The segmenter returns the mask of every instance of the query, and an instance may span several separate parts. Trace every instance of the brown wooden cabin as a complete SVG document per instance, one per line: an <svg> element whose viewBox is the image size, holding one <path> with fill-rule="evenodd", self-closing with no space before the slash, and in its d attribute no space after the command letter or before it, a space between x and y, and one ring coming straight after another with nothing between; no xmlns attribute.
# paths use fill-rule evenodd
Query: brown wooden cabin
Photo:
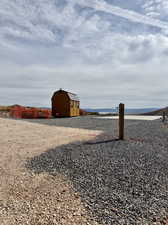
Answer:
<svg viewBox="0 0 168 225"><path fill-rule="evenodd" d="M60 89L60 90L55 92L52 97L51 102L52 100L52 116L55 117L68 117L79 116L80 114L80 103L79 99L77 95L69 92L63 91L65 90Z"/></svg>

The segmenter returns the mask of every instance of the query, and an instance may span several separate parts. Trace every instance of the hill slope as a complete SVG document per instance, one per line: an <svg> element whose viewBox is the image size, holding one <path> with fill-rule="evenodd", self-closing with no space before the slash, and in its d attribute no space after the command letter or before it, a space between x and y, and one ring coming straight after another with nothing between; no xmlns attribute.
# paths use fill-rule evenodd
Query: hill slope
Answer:
<svg viewBox="0 0 168 225"><path fill-rule="evenodd" d="M168 107L166 107L158 110L157 110L145 113L141 114L144 115L163 115L163 112L167 113L165 114L168 115Z"/></svg>

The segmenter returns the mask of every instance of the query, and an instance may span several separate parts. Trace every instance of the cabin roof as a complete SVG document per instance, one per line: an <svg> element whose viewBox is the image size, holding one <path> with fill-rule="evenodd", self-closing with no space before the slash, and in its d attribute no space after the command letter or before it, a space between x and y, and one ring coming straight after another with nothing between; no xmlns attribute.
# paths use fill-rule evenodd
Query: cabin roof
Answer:
<svg viewBox="0 0 168 225"><path fill-rule="evenodd" d="M76 94L62 90L61 88L60 90L55 92L53 96L57 93L60 92L61 92L61 91L66 93L70 99L71 100L76 101L80 101L78 96L76 95L78 94Z"/></svg>
<svg viewBox="0 0 168 225"><path fill-rule="evenodd" d="M79 99L77 95L73 93L67 92L68 95L71 100L75 101L79 101Z"/></svg>

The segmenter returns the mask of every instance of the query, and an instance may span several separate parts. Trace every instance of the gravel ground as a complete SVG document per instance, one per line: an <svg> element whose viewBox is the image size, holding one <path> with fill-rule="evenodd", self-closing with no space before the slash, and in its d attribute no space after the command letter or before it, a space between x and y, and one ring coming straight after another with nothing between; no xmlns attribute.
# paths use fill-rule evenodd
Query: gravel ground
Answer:
<svg viewBox="0 0 168 225"><path fill-rule="evenodd" d="M42 124L50 126L64 127L79 128L83 129L100 130L106 132L113 133L116 131L118 122L116 121L118 120L110 120L102 119L100 120L97 115L97 119L96 116L86 116L88 117L83 116L83 117L66 118L58 119L60 118L47 120L37 119L31 120L26 120L27 122L36 123ZM125 122L125 126L127 127L134 124L138 124L142 121L136 120L126 120Z"/></svg>
<svg viewBox="0 0 168 225"><path fill-rule="evenodd" d="M47 173L53 176L56 174L63 174L71 183L74 189L80 196L82 202L89 214L98 224L129 224L166 224L165 220L168 215L168 164L167 160L168 156L168 128L159 121L142 121L144 122L134 121L132 124L130 120L126 122L126 141L120 141L116 140L116 126L111 127L112 123L116 125L116 121L98 121L91 119L87 122L84 118L80 125L84 124L87 128L93 125L97 125L92 128L102 127L105 132L95 139L89 142L78 142L52 149L47 152L36 157L28 161L26 166L38 174ZM71 126L76 126L79 121L77 118ZM62 120L59 125L67 122Z"/></svg>
<svg viewBox="0 0 168 225"><path fill-rule="evenodd" d="M168 126L163 124L159 121L126 121L126 136L125 141L117 141L117 121L111 120L100 120L90 117L83 118L60 119L50 120L29 120L30 123L19 121L14 121L15 125L24 128L27 133L21 132L18 138L12 149L12 159L6 157L6 153L1 151L2 156L1 160L2 166L0 172L6 174L1 179L2 187L0 190L0 213L2 220L1 224L40 224L75 225L80 224L103 225L107 224L112 225L143 225L166 224L166 219L168 215L168 164L167 160L168 156ZM8 130L13 134L14 128L10 125L4 133L4 137ZM50 130L49 138L45 143L41 143ZM50 137L57 129L57 140ZM31 141L32 137L30 134L35 135L34 142ZM24 140L24 146L19 150L18 144L23 145ZM6 142L0 141L1 147ZM49 141L52 146L46 145ZM10 155L8 149L4 149ZM18 163L14 163L17 158ZM45 134L41 135L45 130ZM73 132L73 136L69 134Z"/></svg>

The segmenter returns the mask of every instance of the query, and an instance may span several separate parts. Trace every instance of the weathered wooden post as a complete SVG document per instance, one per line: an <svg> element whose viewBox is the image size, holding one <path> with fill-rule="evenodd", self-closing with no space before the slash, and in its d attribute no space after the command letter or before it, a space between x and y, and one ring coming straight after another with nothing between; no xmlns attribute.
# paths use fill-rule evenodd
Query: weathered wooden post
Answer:
<svg viewBox="0 0 168 225"><path fill-rule="evenodd" d="M120 103L119 106L119 140L123 140L124 138L124 104Z"/></svg>

